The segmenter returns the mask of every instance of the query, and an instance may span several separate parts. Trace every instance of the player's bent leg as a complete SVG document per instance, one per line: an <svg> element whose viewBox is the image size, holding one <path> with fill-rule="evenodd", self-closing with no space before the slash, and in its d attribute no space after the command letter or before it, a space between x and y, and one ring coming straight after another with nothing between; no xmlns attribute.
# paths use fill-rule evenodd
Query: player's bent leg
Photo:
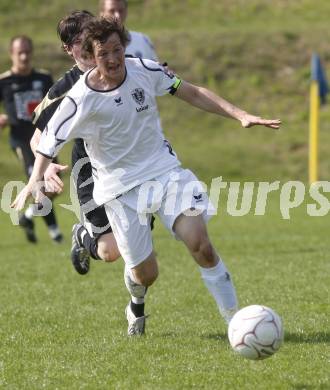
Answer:
<svg viewBox="0 0 330 390"><path fill-rule="evenodd" d="M112 232L101 235L98 239L97 242L97 253L99 258L106 262L113 262L117 260L120 256L120 253L113 233Z"/></svg>
<svg viewBox="0 0 330 390"><path fill-rule="evenodd" d="M157 278L158 276L158 266L155 254L152 250L152 253L142 262L138 265L130 269L135 281L139 284L144 286L147 287L151 286Z"/></svg>
<svg viewBox="0 0 330 390"><path fill-rule="evenodd" d="M206 226L202 216L186 216L182 214L176 220L173 228L176 234L185 244L200 267L201 276L207 288L215 300L220 312L224 319L228 324L238 308L236 293L234 286L231 279L231 276L222 260L213 247L209 239Z"/></svg>
<svg viewBox="0 0 330 390"><path fill-rule="evenodd" d="M137 197L137 193L133 191L105 204L105 208L108 219L111 226L119 249L125 264L125 272L124 277L127 288L131 296L131 300L126 308L126 316L128 323L128 336L144 334L145 321L144 308L144 302L147 289L156 279L158 275L158 270L156 258L153 249L150 223L152 215L148 215L148 224L141 224L138 214L134 207ZM132 207L128 206L128 202L134 205Z"/></svg>
<svg viewBox="0 0 330 390"><path fill-rule="evenodd" d="M207 231L206 225L201 215L195 216L187 216L181 213L177 218L174 224L173 229L175 233L185 244L193 257L200 266L207 268L215 266L218 262L218 257L209 239Z"/></svg>

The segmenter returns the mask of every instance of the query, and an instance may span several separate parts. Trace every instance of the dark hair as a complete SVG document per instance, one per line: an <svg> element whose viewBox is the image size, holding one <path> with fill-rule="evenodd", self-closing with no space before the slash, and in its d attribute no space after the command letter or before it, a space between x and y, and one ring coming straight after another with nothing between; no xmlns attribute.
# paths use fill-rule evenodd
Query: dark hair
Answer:
<svg viewBox="0 0 330 390"><path fill-rule="evenodd" d="M100 0L99 4L99 8L100 12L103 12L104 6L104 4L106 0ZM114 0L117 1L122 1L120 2L124 3L125 8L129 7L128 6L128 1L126 0Z"/></svg>
<svg viewBox="0 0 330 390"><path fill-rule="evenodd" d="M57 26L57 33L63 45L71 46L78 35L79 35L83 32L85 24L94 17L93 14L86 10L75 10L60 20Z"/></svg>
<svg viewBox="0 0 330 390"><path fill-rule="evenodd" d="M25 35L17 35L13 37L12 37L10 41L9 48L11 52L12 48L12 47L15 41L18 40L24 41L28 43L30 47L31 51L33 51L33 43L31 38Z"/></svg>
<svg viewBox="0 0 330 390"><path fill-rule="evenodd" d="M108 18L98 17L91 20L86 25L84 31L84 36L82 46L82 52L85 57L93 56L93 42L97 41L102 44L106 42L107 40L112 34L117 33L119 37L121 43L124 48L129 41L128 34L126 30L122 24L118 20L114 18Z"/></svg>

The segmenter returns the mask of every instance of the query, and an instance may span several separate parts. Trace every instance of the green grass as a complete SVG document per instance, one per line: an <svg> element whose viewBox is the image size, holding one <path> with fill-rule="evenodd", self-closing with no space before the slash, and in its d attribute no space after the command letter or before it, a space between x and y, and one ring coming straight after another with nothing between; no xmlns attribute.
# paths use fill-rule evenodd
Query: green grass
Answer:
<svg viewBox="0 0 330 390"><path fill-rule="evenodd" d="M272 178L308 180L308 119L311 52L317 51L321 56L325 66L329 68L330 54L330 31L328 27L329 1L325 0L278 1L253 0L243 1L166 1L153 0L149 1L133 1L130 6L128 24L130 28L147 32L152 38L161 59L166 60L181 77L194 83L208 86L229 100L249 111L263 116L278 117L284 122L280 133L262 130L240 130L237 124L204 114L167 99L162 99L160 103L163 124L168 138L173 141L184 162L198 171L204 177L222 174L232 180L241 178L262 179ZM22 32L30 34L35 41L35 62L37 66L50 69L56 78L72 65L71 61L62 51L55 33L56 22L70 9L84 7L96 11L98 2L59 0L50 4L36 0L23 3L3 0L0 7L0 67L4 72L9 66L7 47L10 36ZM328 156L330 144L330 133L328 127L330 113L328 104L322 111L320 141L320 179L325 180L329 179L330 163ZM200 136L211 139L213 143L200 143ZM195 151L196 143L200 147L198 155ZM212 157L212 165L205 155ZM36 4L39 12L35 12Z"/></svg>
<svg viewBox="0 0 330 390"><path fill-rule="evenodd" d="M12 389L125 389L132 387L139 389L265 389L327 389L330 385L327 366L329 358L330 329L329 322L329 260L328 219L307 217L305 205L292 212L292 220L284 221L279 214L277 196L272 196L265 217L256 217L251 214L244 217L230 217L222 206L220 215L210 221L210 231L216 246L233 274L241 306L258 303L272 307L282 316L285 328L285 343L279 352L267 361L253 362L242 359L231 351L226 338L226 329L200 278L198 270L182 245L171 238L158 222L154 236L155 246L159 258L160 278L148 292L147 311L150 315L147 324L147 336L140 339L127 340L124 310L128 297L122 281L123 266L122 259L112 265L94 262L88 276L80 276L74 272L69 259L69 229L74 217L61 208L57 208L67 242L59 247L50 243L42 223L38 220L37 229L40 242L36 247L26 244L19 228L11 226L7 216L1 215L1 272L0 387Z"/></svg>
<svg viewBox="0 0 330 390"><path fill-rule="evenodd" d="M169 234L157 223L154 240L159 259L160 277L148 293L147 310L150 314L146 338L127 340L124 310L128 297L122 278L123 260L113 264L93 263L90 274L83 278L74 272L69 260L71 224L76 220L72 214L57 205L58 218L67 241L59 247L51 243L42 221L37 221L38 246L27 245L19 227L12 226L8 215L0 211L1 263L0 330L0 389L150 389L154 390L197 389L266 389L329 389L330 328L329 321L329 216L313 218L306 214L306 202L294 211L290 220L283 220L279 210L279 192L270 197L266 216L231 217L226 211L224 192L220 214L211 220L209 227L213 241L233 274L241 306L258 303L272 307L283 317L286 333L284 346L273 358L260 362L250 362L239 357L230 350L226 337L226 329L217 312L216 307L201 281L198 270L182 245L170 238ZM184 165L193 169L200 178L209 184L212 177L223 176L224 180L248 181L307 180L309 62L312 51L319 51L326 66L330 61L329 2L325 0L277 1L252 0L246 1L173 1L152 0L130 2L129 27L149 33L156 44L160 57L166 59L183 78L209 86L237 104L255 113L282 118L283 124L281 132L262 129L240 129L237 123L199 112L170 98L159 99L163 127ZM31 35L36 42L35 59L37 66L50 68L57 78L71 63L61 51L55 33L56 21L72 8L88 8L95 12L97 2L59 0L52 2L2 0L0 6L0 66L4 71L9 65L6 49L10 35L23 32ZM0 141L0 192L8 180L24 179L19 164L9 150L6 130ZM328 181L330 169L329 107L325 106L321 111L320 178ZM70 203L68 190L55 203ZM70 145L61 154L61 161L69 161Z"/></svg>

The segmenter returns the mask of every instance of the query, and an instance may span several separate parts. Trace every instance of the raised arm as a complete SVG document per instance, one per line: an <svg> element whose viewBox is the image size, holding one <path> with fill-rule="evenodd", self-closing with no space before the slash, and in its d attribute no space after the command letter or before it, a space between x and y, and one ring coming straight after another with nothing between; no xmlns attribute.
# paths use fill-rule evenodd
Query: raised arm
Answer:
<svg viewBox="0 0 330 390"><path fill-rule="evenodd" d="M260 117L252 115L235 106L206 88L196 86L187 82L183 81L176 92L175 96L202 110L240 121L242 126L246 128L256 125L261 125L275 129L279 129L281 122L279 119L271 120L264 119Z"/></svg>

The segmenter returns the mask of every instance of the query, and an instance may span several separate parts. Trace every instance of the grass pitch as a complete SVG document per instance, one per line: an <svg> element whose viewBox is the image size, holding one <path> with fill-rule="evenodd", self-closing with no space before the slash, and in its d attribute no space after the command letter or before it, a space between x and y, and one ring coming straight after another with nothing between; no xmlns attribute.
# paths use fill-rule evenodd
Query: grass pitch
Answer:
<svg viewBox="0 0 330 390"><path fill-rule="evenodd" d="M277 194L271 197L265 217L230 217L222 207L220 215L211 220L209 228L213 241L232 273L241 306L257 303L270 306L282 316L285 328L285 343L279 352L268 360L257 362L245 360L232 352L227 341L226 328L201 280L197 267L181 244L173 240L158 222L154 235L160 268L160 277L148 293L146 310L149 314L146 337L127 340L124 310L129 298L123 282L123 260L113 264L93 263L89 274L83 277L75 273L69 261L71 224L75 221L73 214L57 206L60 225L67 241L62 245L52 244L42 221L37 221L38 245L28 245L20 228L11 225L8 215L0 211L0 388L13 390L32 389L136 389L140 390L215 389L326 390L330 388L329 369L330 354L329 295L329 216L313 218L306 215L306 203L293 212L291 220L282 220ZM200 179L210 184L211 178L222 175L225 180L307 180L308 130L308 94L310 79L310 53L317 50L326 65L330 62L329 2L324 0L278 1L248 0L196 1L154 0L130 3L129 27L150 34L155 43L160 57L168 62L183 78L198 84L208 85L233 102L254 113L284 120L280 133L259 129L240 129L237 124L184 107L168 98L161 101L162 122L169 138L185 166L192 168ZM0 54L1 73L9 67L7 48L9 38L16 33L30 34L36 42L35 59L36 66L49 68L57 78L72 65L62 52L55 31L56 23L63 14L75 8L97 9L97 1L84 0L44 2L37 0L25 2L2 0L0 6ZM8 149L6 136L0 141L0 192L7 181L22 178L20 166ZM320 178L325 181L329 178L330 112L326 105L321 112ZM69 203L67 192L57 199L57 203ZM68 147L61 160L68 161Z"/></svg>
<svg viewBox="0 0 330 390"><path fill-rule="evenodd" d="M122 259L111 265L93 261L90 273L84 277L76 274L69 261L70 239L70 227L74 217L65 210L57 206L60 222L67 238L63 245L51 244L41 220L37 222L39 245L28 245L19 227L11 226L7 215L1 214L1 243L0 387L11 389L154 389L328 389L330 385L328 372L330 335L329 318L329 247L327 218L308 217L303 206L296 210L289 222L281 219L276 198L272 198L265 217L256 217L251 214L244 217L230 217L224 210L209 223L210 231L214 242L232 273L237 288L241 307L256 303L271 306L282 316L285 328L285 343L279 352L268 360L257 362L245 360L231 350L227 341L226 328L217 311L215 304L202 283L196 266L181 243L176 242L157 222L154 238L160 266L160 278L148 292L146 312L150 313L145 338L127 339L124 310L129 298L123 283L123 264Z"/></svg>

